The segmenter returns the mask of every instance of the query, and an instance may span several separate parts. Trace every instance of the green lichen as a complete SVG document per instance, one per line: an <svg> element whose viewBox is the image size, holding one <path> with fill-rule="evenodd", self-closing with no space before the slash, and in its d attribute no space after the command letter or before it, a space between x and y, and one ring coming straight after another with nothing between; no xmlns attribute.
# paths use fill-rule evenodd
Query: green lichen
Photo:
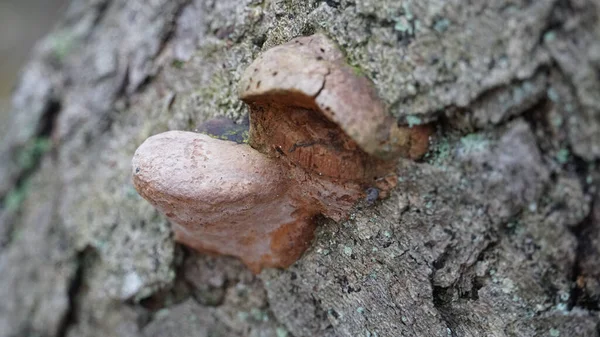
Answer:
<svg viewBox="0 0 600 337"><path fill-rule="evenodd" d="M242 311L241 311L237 313L237 318L241 321L247 321L247 320L249 317L250 316L249 313Z"/></svg>
<svg viewBox="0 0 600 337"><path fill-rule="evenodd" d="M161 319L165 318L169 316L170 310L166 308L165 308L158 310L155 314L155 319Z"/></svg>
<svg viewBox="0 0 600 337"><path fill-rule="evenodd" d="M370 333L372 332L368 330L366 330L366 332L365 336L368 337L379 337L377 333L378 332L374 332Z"/></svg>
<svg viewBox="0 0 600 337"><path fill-rule="evenodd" d="M565 313L569 310L568 308L568 304L566 303L558 303L556 306L556 310L561 312Z"/></svg>
<svg viewBox="0 0 600 337"><path fill-rule="evenodd" d="M140 199L141 197L135 188L131 185L130 185L126 187L125 188L125 194L127 198L134 199Z"/></svg>
<svg viewBox="0 0 600 337"><path fill-rule="evenodd" d="M29 142L18 154L16 159L19 166L22 170L29 170L35 167L41 158L51 147L51 141L46 137L39 137Z"/></svg>
<svg viewBox="0 0 600 337"><path fill-rule="evenodd" d="M408 123L408 126L412 128L414 126L420 125L423 123L422 119L416 116L412 115L408 115L406 118L406 122Z"/></svg>
<svg viewBox="0 0 600 337"><path fill-rule="evenodd" d="M547 96L552 102L556 102L555 103L560 101L560 97L556 90L553 88L551 87L547 89Z"/></svg>
<svg viewBox="0 0 600 337"><path fill-rule="evenodd" d="M57 60L61 62L67 57L74 48L77 40L74 33L68 31L59 31L51 35L48 40L52 49L53 53Z"/></svg>
<svg viewBox="0 0 600 337"><path fill-rule="evenodd" d="M266 311L255 308L252 308L250 312L251 317L256 321L261 322L265 322L269 320L269 317L267 312Z"/></svg>
<svg viewBox="0 0 600 337"><path fill-rule="evenodd" d="M466 153L480 152L485 150L489 144L489 140L485 138L485 136L481 134L471 134L461 137L460 142L462 146L462 151Z"/></svg>
<svg viewBox="0 0 600 337"><path fill-rule="evenodd" d="M445 137L438 139L430 146L430 150L426 153L425 158L431 164L440 168L446 160L450 157L451 153L451 148L449 140Z"/></svg>
<svg viewBox="0 0 600 337"><path fill-rule="evenodd" d="M413 33L413 29L412 25L409 20L405 17L397 17L399 18L394 18L395 23L396 22L394 26L394 30L404 33L412 34Z"/></svg>
<svg viewBox="0 0 600 337"><path fill-rule="evenodd" d="M414 15L410 9L409 4L409 2L403 2L402 7L404 14L404 15L407 19L412 20L414 17Z"/></svg>
<svg viewBox="0 0 600 337"><path fill-rule="evenodd" d="M345 246L344 249L344 254L348 256L352 255L352 251L353 252L351 247Z"/></svg>
<svg viewBox="0 0 600 337"><path fill-rule="evenodd" d="M330 250L328 249L322 249L320 248L316 251L319 253L325 256L329 255L330 254Z"/></svg>
<svg viewBox="0 0 600 337"><path fill-rule="evenodd" d="M276 330L276 333L277 337L287 337L289 333L286 329L282 327L278 327Z"/></svg>
<svg viewBox="0 0 600 337"><path fill-rule="evenodd" d="M2 201L2 207L8 211L17 211L27 196L30 190L30 180L28 176L31 172L38 164L44 154L50 149L52 145L49 139L45 137L40 137L30 141L17 155L15 159L17 164L26 177L8 192Z"/></svg>
<svg viewBox="0 0 600 337"><path fill-rule="evenodd" d="M558 151L555 157L557 161L561 164L564 164L568 162L570 154L570 152L568 149L564 148Z"/></svg>
<svg viewBox="0 0 600 337"><path fill-rule="evenodd" d="M445 32L448 28L450 24L450 22L449 20L445 18L441 18L441 19L435 21L433 28L438 32L441 33Z"/></svg>
<svg viewBox="0 0 600 337"><path fill-rule="evenodd" d="M236 45L228 49L225 43L220 41L207 44L196 53L195 58L203 60L199 68L197 64L193 62L186 66L186 72L203 72L208 79L203 81L186 97L178 97L179 105L174 108L181 111L182 115L191 116L192 120L197 120L197 116L223 116L240 123L246 113L244 105L238 98L237 85L240 76L245 67L239 63L241 59L251 60L253 56L251 51L245 45ZM206 64L218 64L218 67L207 67Z"/></svg>
<svg viewBox="0 0 600 337"><path fill-rule="evenodd" d="M551 123L555 128L559 128L563 126L564 122L563 116L557 115L551 119Z"/></svg>
<svg viewBox="0 0 600 337"><path fill-rule="evenodd" d="M554 41L556 38L556 32L553 31L549 31L544 34L543 38L546 43Z"/></svg>
<svg viewBox="0 0 600 337"><path fill-rule="evenodd" d="M180 60L173 60L171 64L172 67L178 69L182 69L185 64L185 62Z"/></svg>
<svg viewBox="0 0 600 337"><path fill-rule="evenodd" d="M538 207L536 202L533 202L528 205L528 210L533 213L534 212L536 212Z"/></svg>
<svg viewBox="0 0 600 337"><path fill-rule="evenodd" d="M365 72L364 71L360 66L356 65L351 65L351 68L353 72L356 76L365 76Z"/></svg>
<svg viewBox="0 0 600 337"><path fill-rule="evenodd" d="M26 181L10 190L5 197L3 201L3 206L6 211L11 212L17 211L21 206L28 194L30 189L30 180L26 180Z"/></svg>
<svg viewBox="0 0 600 337"><path fill-rule="evenodd" d="M523 88L519 87L515 87L512 89L512 93L513 99L515 102L521 102L526 96L525 91Z"/></svg>
<svg viewBox="0 0 600 337"><path fill-rule="evenodd" d="M394 30L399 32L408 34L412 35L415 29L414 20L414 15L410 9L407 2L402 4L402 15L397 17L391 18L395 21Z"/></svg>

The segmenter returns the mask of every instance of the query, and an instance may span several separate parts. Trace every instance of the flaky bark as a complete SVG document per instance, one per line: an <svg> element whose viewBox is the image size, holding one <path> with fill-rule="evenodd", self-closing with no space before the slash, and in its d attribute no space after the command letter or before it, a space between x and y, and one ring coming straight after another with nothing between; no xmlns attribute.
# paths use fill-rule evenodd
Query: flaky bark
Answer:
<svg viewBox="0 0 600 337"><path fill-rule="evenodd" d="M338 1L74 0L58 26L38 45L14 93L12 124L0 147L0 336L599 336L600 274L600 205L598 188L600 176L600 5L595 0L483 1L407 1L385 0ZM386 201L359 204L346 222L321 221L310 249L288 270L265 270L256 278L234 258L198 255L174 244L168 222L135 192L130 178L132 152L148 136L171 129L190 130L210 117L225 116L241 122L247 109L237 98L237 83L244 69L260 52L298 36L322 32L339 44L351 66L374 81L377 91L399 122L409 125L431 122L436 128L428 155L421 161L398 160L399 184Z"/></svg>

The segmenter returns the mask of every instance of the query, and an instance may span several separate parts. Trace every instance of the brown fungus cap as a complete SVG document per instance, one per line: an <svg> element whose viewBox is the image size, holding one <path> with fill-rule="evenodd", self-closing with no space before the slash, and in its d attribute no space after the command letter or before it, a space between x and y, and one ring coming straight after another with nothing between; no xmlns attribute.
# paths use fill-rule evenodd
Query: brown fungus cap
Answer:
<svg viewBox="0 0 600 337"><path fill-rule="evenodd" d="M134 186L141 195L163 213L172 222L177 241L203 252L238 256L256 273L263 267L284 267L294 262L302 253L312 238L313 227L312 216L319 212L316 208L290 195L296 182L288 177L288 171L278 161L262 155L247 145L215 139L203 134L178 131L170 131L150 137L137 149L132 161Z"/></svg>
<svg viewBox="0 0 600 337"><path fill-rule="evenodd" d="M274 130L264 130L264 119L260 115L265 110L281 107L278 112L283 114L292 109L305 109L314 112L312 118L325 118L341 130L366 153L379 159L389 160L401 155L408 156L411 142L410 133L399 129L394 118L388 114L371 83L365 77L356 75L352 69L344 63L343 55L331 41L321 34L296 38L289 42L266 51L247 68L239 83L239 97L251 107L251 124L250 137L252 146L260 148L273 139ZM286 118L282 116L267 116L271 118ZM284 127L280 132L288 132Z"/></svg>
<svg viewBox="0 0 600 337"><path fill-rule="evenodd" d="M429 133L427 127L411 128L398 127L394 119L387 115L373 88L367 79L357 76L344 64L341 52L321 34L297 39L265 52L246 71L240 83L240 96L250 107L250 125L248 144L240 144L191 132L171 131L150 137L137 150L133 159L133 182L140 195L166 215L173 224L176 240L199 251L237 256L256 273L266 267L286 267L296 261L310 244L315 226L314 218L319 215L338 221L344 219L357 201L365 197L366 188L377 187L381 198L396 184L395 159L399 155L415 158L421 156L427 149ZM221 120L198 127L219 138L231 139L232 132L226 132L227 137L213 134L228 124ZM241 140L245 139L244 132L234 125L234 134L241 132Z"/></svg>

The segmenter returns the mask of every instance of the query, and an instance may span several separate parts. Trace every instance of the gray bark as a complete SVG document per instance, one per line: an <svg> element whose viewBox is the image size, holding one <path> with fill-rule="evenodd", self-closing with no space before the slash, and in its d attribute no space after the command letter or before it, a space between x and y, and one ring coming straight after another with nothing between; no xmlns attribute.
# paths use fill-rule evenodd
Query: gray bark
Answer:
<svg viewBox="0 0 600 337"><path fill-rule="evenodd" d="M343 0L336 1L74 0L58 26L38 44L15 89L11 124L0 147L0 336L600 336L600 168L600 4L594 0L447 1ZM247 109L237 100L236 85L242 71L260 52L292 38L321 31L339 44L351 65L371 79L397 121L410 124L431 123L437 128L429 152L421 162L398 161L399 184L390 197L373 205L359 204L348 220L339 224L322 218L312 246L296 264L286 270L267 270L255 277L233 258L200 255L174 244L168 222L135 192L130 180L130 160L135 149L147 136L170 129L193 130L198 123L219 115L242 121Z"/></svg>

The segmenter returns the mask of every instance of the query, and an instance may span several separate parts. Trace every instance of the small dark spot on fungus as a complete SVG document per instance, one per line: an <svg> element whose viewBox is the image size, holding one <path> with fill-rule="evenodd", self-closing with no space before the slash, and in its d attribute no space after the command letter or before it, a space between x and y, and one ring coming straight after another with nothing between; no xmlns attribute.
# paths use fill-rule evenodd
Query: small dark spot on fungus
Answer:
<svg viewBox="0 0 600 337"><path fill-rule="evenodd" d="M317 55L316 60L320 61L324 59L322 58L324 57L318 56Z"/></svg>
<svg viewBox="0 0 600 337"><path fill-rule="evenodd" d="M379 197L379 191L377 188L371 187L367 189L366 194L367 194L366 197L365 201L366 201L368 205L372 205Z"/></svg>
<svg viewBox="0 0 600 337"><path fill-rule="evenodd" d="M385 196L398 183L394 170L398 156L415 158L426 152L429 134L425 128L400 127L388 113L367 78L357 76L344 62L343 54L321 34L309 37L302 37L268 50L249 67L241 78L239 96L250 108L250 125L247 144L238 144L191 132L171 131L150 137L137 150L133 159L133 167L142 169L132 178L139 193L162 212L170 216L177 241L200 251L237 256L256 273L266 267L286 267L295 262L310 244L315 226L315 218L321 215L336 221L344 220L354 205L363 198L374 200ZM253 78L258 82L255 86L250 85ZM284 155L283 149L294 149Z"/></svg>

